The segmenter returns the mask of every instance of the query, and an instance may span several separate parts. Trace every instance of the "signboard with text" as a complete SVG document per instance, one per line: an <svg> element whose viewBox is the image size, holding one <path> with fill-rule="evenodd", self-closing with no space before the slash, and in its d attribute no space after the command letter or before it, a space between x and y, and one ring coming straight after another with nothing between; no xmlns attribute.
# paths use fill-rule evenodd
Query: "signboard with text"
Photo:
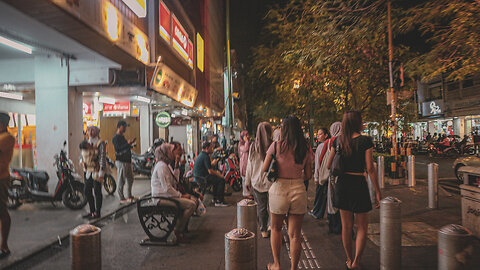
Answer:
<svg viewBox="0 0 480 270"><path fill-rule="evenodd" d="M103 105L103 109L104 113L115 112L129 113L130 111L130 102L128 101L118 101L114 103L116 104L110 104L104 103Z"/></svg>
<svg viewBox="0 0 480 270"><path fill-rule="evenodd" d="M422 115L425 116L430 116L443 115L444 113L444 104L443 100L432 100L434 101L423 102L422 105Z"/></svg>
<svg viewBox="0 0 480 270"><path fill-rule="evenodd" d="M159 14L159 29L160 35L163 39L169 43L170 43L171 39L171 12L163 2L164 1L160 1Z"/></svg>
<svg viewBox="0 0 480 270"><path fill-rule="evenodd" d="M164 94L185 105L192 108L195 102L198 92L195 88L183 79L164 64L159 64L153 77L151 88L159 93Z"/></svg>
<svg viewBox="0 0 480 270"><path fill-rule="evenodd" d="M188 62L188 36L186 32L183 27L178 20L175 15L172 15L172 42L173 46L178 53Z"/></svg>
<svg viewBox="0 0 480 270"><path fill-rule="evenodd" d="M143 18L146 17L146 0L122 0L139 18Z"/></svg>
<svg viewBox="0 0 480 270"><path fill-rule="evenodd" d="M188 64L193 70L193 44L191 40L188 40Z"/></svg>

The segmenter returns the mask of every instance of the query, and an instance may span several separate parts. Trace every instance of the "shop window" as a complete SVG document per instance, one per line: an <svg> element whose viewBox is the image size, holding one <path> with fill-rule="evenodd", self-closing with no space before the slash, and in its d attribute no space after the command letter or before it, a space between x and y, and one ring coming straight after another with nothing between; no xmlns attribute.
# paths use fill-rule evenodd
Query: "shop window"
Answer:
<svg viewBox="0 0 480 270"><path fill-rule="evenodd" d="M429 88L429 101L431 100L435 100L442 99L442 88L441 86L437 86L435 87Z"/></svg>

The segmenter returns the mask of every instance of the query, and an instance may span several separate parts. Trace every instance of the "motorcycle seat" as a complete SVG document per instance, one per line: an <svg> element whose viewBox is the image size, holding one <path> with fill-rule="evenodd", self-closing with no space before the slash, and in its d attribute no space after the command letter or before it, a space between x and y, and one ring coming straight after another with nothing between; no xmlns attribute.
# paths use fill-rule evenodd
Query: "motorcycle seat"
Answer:
<svg viewBox="0 0 480 270"><path fill-rule="evenodd" d="M47 182L49 179L49 177L47 173L43 171L31 171L30 173L32 177L39 181L40 182Z"/></svg>

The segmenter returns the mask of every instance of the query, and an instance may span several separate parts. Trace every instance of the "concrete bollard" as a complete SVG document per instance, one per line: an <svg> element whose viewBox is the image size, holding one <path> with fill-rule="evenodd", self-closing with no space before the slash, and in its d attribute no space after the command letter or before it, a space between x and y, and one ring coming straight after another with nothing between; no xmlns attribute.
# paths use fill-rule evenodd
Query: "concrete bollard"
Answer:
<svg viewBox="0 0 480 270"><path fill-rule="evenodd" d="M401 228L401 201L394 197L385 197L380 204L380 270L401 270L401 237L402 233Z"/></svg>
<svg viewBox="0 0 480 270"><path fill-rule="evenodd" d="M438 207L438 164L434 163L430 163L429 165L428 163L428 208L433 209L437 209Z"/></svg>
<svg viewBox="0 0 480 270"><path fill-rule="evenodd" d="M438 270L449 270L472 269L473 265L470 265L473 253L473 240L472 233L466 228L460 225L451 224L441 228L438 233Z"/></svg>
<svg viewBox="0 0 480 270"><path fill-rule="evenodd" d="M237 203L237 228L244 228L250 231L251 232L256 233L257 231L257 203L253 200L248 199L244 199Z"/></svg>
<svg viewBox="0 0 480 270"><path fill-rule="evenodd" d="M99 270L102 268L101 249L101 229L95 226L87 224L83 224L78 226L70 232L71 251L72 265L72 270L80 270L84 269L95 270Z"/></svg>
<svg viewBox="0 0 480 270"><path fill-rule="evenodd" d="M415 171L415 156L413 155L409 155L408 158L408 186L410 187L414 187L416 186Z"/></svg>
<svg viewBox="0 0 480 270"><path fill-rule="evenodd" d="M384 160L384 156L378 156L377 161L377 166L378 180L379 186L382 190L385 186L385 173Z"/></svg>
<svg viewBox="0 0 480 270"><path fill-rule="evenodd" d="M225 270L240 270L249 269L256 270L257 268L255 234L243 228L238 229L234 229L225 235Z"/></svg>

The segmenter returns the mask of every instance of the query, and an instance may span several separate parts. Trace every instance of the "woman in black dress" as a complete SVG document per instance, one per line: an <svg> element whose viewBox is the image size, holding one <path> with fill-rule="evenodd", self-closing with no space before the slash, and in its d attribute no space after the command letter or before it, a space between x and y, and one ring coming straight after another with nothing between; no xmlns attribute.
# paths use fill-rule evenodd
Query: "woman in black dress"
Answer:
<svg viewBox="0 0 480 270"><path fill-rule="evenodd" d="M335 155L335 150L338 144L341 151L342 161L344 168L344 174L338 176L334 197L334 207L339 208L342 222L342 240L347 259L346 263L347 269L360 269L360 262L367 239L368 221L368 213L372 208L366 177L367 172L376 190L376 208L379 208L379 204L381 196L376 173L373 163L373 143L371 138L360 134L363 128L362 118L359 112L354 111L343 114L342 133L334 142L331 150L328 165L330 169ZM355 256L352 255L352 236L354 216L357 224L356 249Z"/></svg>

